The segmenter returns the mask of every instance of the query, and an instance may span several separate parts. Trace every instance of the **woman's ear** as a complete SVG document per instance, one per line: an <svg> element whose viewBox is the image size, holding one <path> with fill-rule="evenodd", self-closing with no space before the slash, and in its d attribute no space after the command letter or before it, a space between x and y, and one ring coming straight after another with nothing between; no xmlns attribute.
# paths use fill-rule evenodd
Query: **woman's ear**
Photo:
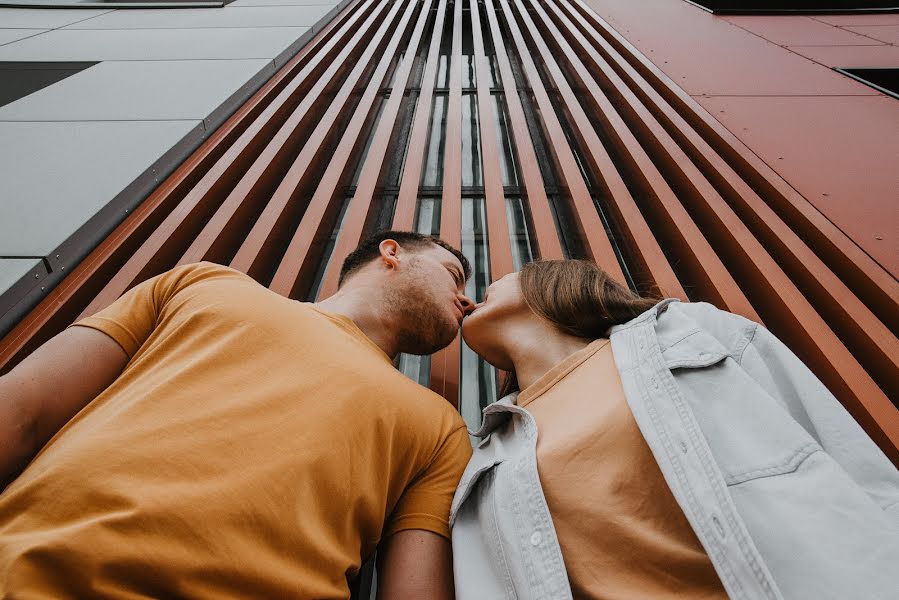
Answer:
<svg viewBox="0 0 899 600"><path fill-rule="evenodd" d="M399 256L400 248L399 244L395 240L389 239L384 239L379 245L380 259L385 266L389 269L396 269L400 260Z"/></svg>

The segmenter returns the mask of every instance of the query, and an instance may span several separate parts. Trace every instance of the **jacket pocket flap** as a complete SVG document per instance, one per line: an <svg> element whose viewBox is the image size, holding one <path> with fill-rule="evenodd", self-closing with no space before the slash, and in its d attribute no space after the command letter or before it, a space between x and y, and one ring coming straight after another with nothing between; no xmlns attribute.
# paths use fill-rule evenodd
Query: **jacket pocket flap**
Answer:
<svg viewBox="0 0 899 600"><path fill-rule="evenodd" d="M668 369L685 368L699 368L713 365L728 357L729 354L723 345L714 337L699 330L694 330L693 332L670 346L661 350Z"/></svg>
<svg viewBox="0 0 899 600"><path fill-rule="evenodd" d="M503 458L485 457L479 460L476 454L464 472L455 492L451 507L451 511L449 524L452 528L457 513L459 509L474 489L483 474L489 471L499 464L503 462Z"/></svg>

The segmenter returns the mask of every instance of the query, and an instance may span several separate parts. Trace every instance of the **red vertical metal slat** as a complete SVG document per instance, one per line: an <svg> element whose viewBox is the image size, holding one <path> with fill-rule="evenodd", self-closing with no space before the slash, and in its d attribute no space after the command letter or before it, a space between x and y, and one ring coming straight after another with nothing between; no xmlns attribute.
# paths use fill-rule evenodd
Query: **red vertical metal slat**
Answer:
<svg viewBox="0 0 899 600"><path fill-rule="evenodd" d="M631 250L629 258L637 264L632 266L647 277L657 293L686 299L687 296L619 172L569 84L556 63L548 61L552 55L528 15L526 21L550 73L565 100L568 112L571 116L575 136L579 138L587 159L607 189L610 201L608 205L614 212L615 222L624 234L621 240ZM574 66L574 70L579 79L577 85L586 87L589 94L584 96L585 100L605 101L601 91L571 51L570 47L565 47L562 52ZM557 38L560 32L554 31ZM559 44L563 40L554 40Z"/></svg>
<svg viewBox="0 0 899 600"><path fill-rule="evenodd" d="M496 280L513 271L512 253L503 183L499 161L499 152L494 121L489 73L490 68L485 52L478 5L478 0L469 0L475 60L475 69L484 191L485 195L491 278Z"/></svg>
<svg viewBox="0 0 899 600"><path fill-rule="evenodd" d="M320 102L322 96L332 91L338 84L338 73L354 53L356 47L362 44L365 34L377 21L376 14L358 31L358 35L344 48L325 74L317 80L299 106L281 128L278 135L273 139L242 178L180 259L178 264L186 264L203 260L228 260L227 252L242 240L239 236L247 220L251 218L254 208L271 198L265 195L280 171L277 167L287 160L279 157L288 155L300 142L299 138L315 125L313 107ZM327 118L322 117L317 124L318 129Z"/></svg>
<svg viewBox="0 0 899 600"><path fill-rule="evenodd" d="M304 76L291 83L241 136L203 177L123 266L86 310L85 315L109 304L134 284L171 266L177 258L168 254L191 236L193 230L198 229L207 210L242 173L261 145L265 143L272 129L281 123L289 96L301 86L305 79L305 75L313 72L318 64L327 57L326 51L334 46L341 40L335 37L327 42L321 53L317 53L301 72ZM343 31L350 33L353 19L345 23ZM283 136L290 135L282 128L278 133ZM376 7L371 15L372 20L380 9ZM298 118L298 111L293 109L291 117ZM333 64L326 73L339 68Z"/></svg>
<svg viewBox="0 0 899 600"><path fill-rule="evenodd" d="M456 0L454 4L449 90L442 188L440 238L458 249L461 244L461 110L462 92L461 85L462 53L462 0ZM448 347L432 355L431 368L431 387L458 408L460 356L460 339L458 335Z"/></svg>
<svg viewBox="0 0 899 600"><path fill-rule="evenodd" d="M849 331L849 336L859 348L869 348L883 380L899 381L899 364L893 352L897 338L824 263L798 235L764 201L732 167L625 59L618 51L602 37L572 5L565 3L563 8L577 21L580 30L611 59L631 87L653 114L703 172L719 189L724 197L763 243L778 253L780 266L797 282L819 311L834 316L828 320L832 327L838 326ZM611 78L619 75L604 72L604 76ZM899 300L899 288L895 296Z"/></svg>
<svg viewBox="0 0 899 600"><path fill-rule="evenodd" d="M234 183L268 138L293 109L293 99L305 80L305 74L314 72L340 42L352 33L354 23L370 12L374 2L353 6L328 26L283 69L276 76L272 83L258 92L248 104L249 110L239 110L219 131L226 131L247 119L252 119L236 140L230 140L224 151L196 182L191 179L191 187L165 217L145 239L81 314L85 316L106 306L137 282L163 270L174 262L174 257L166 257L163 252L174 241L182 240L190 228L195 227L198 205L203 206ZM184 184L179 182L179 188L167 189L165 184L141 205L151 206L156 197L165 202L176 189L181 190ZM275 90L280 90L275 97L270 99ZM212 137L223 143L218 135ZM289 83L280 83L289 78Z"/></svg>
<svg viewBox="0 0 899 600"><path fill-rule="evenodd" d="M374 137L364 161L361 173L354 196L351 200L324 277L319 296L325 298L336 292L340 268L347 255L354 250L360 241L371 210L372 199L377 189L385 157L410 75L430 12L432 0L425 0L414 28L402 62L398 68L389 99L378 124ZM395 36L403 36L404 32L400 30L393 32Z"/></svg>
<svg viewBox="0 0 899 600"><path fill-rule="evenodd" d="M335 125L346 108L359 80L376 54L398 13L400 5L395 3L385 19L372 23L372 27L379 25L378 29L363 52L356 59L356 64L333 99L304 146L286 173L263 211L231 261L231 266L255 277L270 266L272 261L277 260L276 251L277 242L286 232L296 211L295 205L302 202L301 192L316 182L310 180L313 164L317 160L326 160L321 155L324 147L331 139L343 133L335 130ZM315 102L327 102L327 98L320 96L311 99ZM315 197L319 203L325 201L318 192Z"/></svg>
<svg viewBox="0 0 899 600"><path fill-rule="evenodd" d="M754 288L759 308L765 307L772 326L778 326L781 335L790 334L789 342L814 366L831 389L842 390L841 398L857 419L864 424L874 438L899 443L899 421L896 410L888 398L786 274L684 152L611 69L596 54L570 22L562 22L581 44L581 51L590 56L612 84L619 88L623 98L640 123L630 123L631 130L641 131L650 138L647 144L666 154L655 160L677 171L676 176L686 187L681 195L706 222L709 235L721 241L719 252L728 255L741 271L743 284ZM892 415L893 425L883 423ZM876 349L869 339L868 348ZM821 264L824 274L829 271Z"/></svg>
<svg viewBox="0 0 899 600"><path fill-rule="evenodd" d="M587 101L600 103L597 112L612 124L613 141L617 141L616 152L631 163L631 174L642 179L649 196L657 202L661 210L653 211L656 218L666 218L666 231L671 233L670 239L680 241L679 256L690 269L690 273L701 287L699 291L706 299L713 301L721 307L759 321L757 313L678 200L675 194L632 133L625 125L559 32L555 30L551 36L590 93L584 95ZM522 19L532 35L551 76L561 90L580 134L590 137L593 127L577 100L533 21L520 0L516 0ZM619 207L624 207L623 213L641 237L634 240L646 252L652 252L645 258L659 260L654 237L641 239L644 235L653 236L647 229L637 228L643 217L633 207L629 194L618 200ZM597 137L587 141L593 152L593 146L601 143ZM661 267L648 263L657 271ZM664 265L666 270L671 268L665 260ZM669 276L660 283L671 280Z"/></svg>
<svg viewBox="0 0 899 600"><path fill-rule="evenodd" d="M421 88L411 129L405 162L393 220L393 228L399 230L413 230L423 161L425 157L434 90L441 44L447 10L447 0L440 0L437 9L431 42L426 59L426 64L423 72Z"/></svg>
<svg viewBox="0 0 899 600"><path fill-rule="evenodd" d="M416 7L416 2L409 2L406 6L400 21L396 24L389 17L383 24L376 37L380 38L394 32L386 47L380 55L381 59L371 76L364 92L325 172L291 240L269 287L274 291L292 297L317 265L316 245L331 227L342 203L336 200L349 160L357 143L367 116L377 95L401 39L395 32L404 30ZM393 10L398 10L402 3L397 2Z"/></svg>
<svg viewBox="0 0 899 600"><path fill-rule="evenodd" d="M531 217L538 254L544 260L562 259L563 255L536 155L529 131L514 77L492 0L484 0L489 28L496 54L505 99L509 114L513 142L518 160L519 172Z"/></svg>
<svg viewBox="0 0 899 600"><path fill-rule="evenodd" d="M627 57L629 64L639 71L680 115L714 147L722 157L759 195L816 253L892 331L899 330L899 311L897 307L899 295L899 282L878 264L718 121L594 11L582 0L574 0L574 4L593 26Z"/></svg>
<svg viewBox="0 0 899 600"><path fill-rule="evenodd" d="M554 109L526 43L507 1L500 0L506 17L506 21L526 75L538 104L541 119L550 145L550 149L558 165L558 170L564 186L570 195L585 246L589 256L619 282L626 281L623 272L600 219L576 161Z"/></svg>

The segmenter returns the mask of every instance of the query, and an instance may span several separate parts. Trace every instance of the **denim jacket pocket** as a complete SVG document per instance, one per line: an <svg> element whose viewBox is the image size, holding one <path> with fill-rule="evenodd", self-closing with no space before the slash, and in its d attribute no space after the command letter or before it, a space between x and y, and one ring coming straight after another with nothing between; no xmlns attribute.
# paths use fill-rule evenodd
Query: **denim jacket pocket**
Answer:
<svg viewBox="0 0 899 600"><path fill-rule="evenodd" d="M487 473L498 465L502 463L504 459L493 456L480 455L476 449L458 485L451 505L450 518L449 523L452 528L457 514L461 506L469 497L481 478Z"/></svg>

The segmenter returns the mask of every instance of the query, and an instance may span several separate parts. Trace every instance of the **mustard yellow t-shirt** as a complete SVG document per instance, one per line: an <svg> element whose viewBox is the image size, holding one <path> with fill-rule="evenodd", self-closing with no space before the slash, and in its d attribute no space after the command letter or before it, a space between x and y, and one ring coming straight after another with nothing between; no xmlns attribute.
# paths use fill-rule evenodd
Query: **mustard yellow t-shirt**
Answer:
<svg viewBox="0 0 899 600"><path fill-rule="evenodd" d="M672 494L628 406L608 339L600 339L563 361L522 392L516 401L533 415L538 425L537 458L539 475L560 545L575 600L624 600L655 599L726 600L727 596L712 564Z"/></svg>
<svg viewBox="0 0 899 600"><path fill-rule="evenodd" d="M211 263L180 267L135 287L110 307L76 324L106 332L126 350L131 360L115 382L63 427L0 497L0 590L22 598L172 598L177 597L348 598L348 582L381 538L401 530L423 529L448 537L448 513L453 492L471 453L462 419L447 401L398 373L387 356L348 319L275 294L239 272Z"/></svg>

